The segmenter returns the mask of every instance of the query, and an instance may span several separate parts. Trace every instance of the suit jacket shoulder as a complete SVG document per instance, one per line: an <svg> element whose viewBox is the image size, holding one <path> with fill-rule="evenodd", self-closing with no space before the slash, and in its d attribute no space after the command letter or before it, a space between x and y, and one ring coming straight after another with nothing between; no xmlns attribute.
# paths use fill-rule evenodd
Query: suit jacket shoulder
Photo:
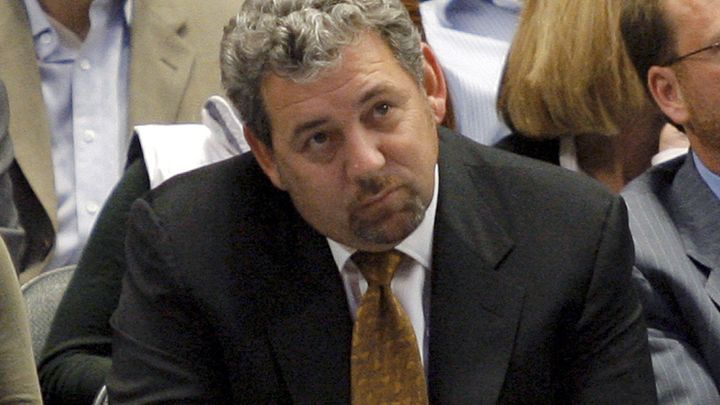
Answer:
<svg viewBox="0 0 720 405"><path fill-rule="evenodd" d="M302 221L286 194L274 188L250 153L174 177L134 204L128 234L128 274L133 286L121 299L112 321L115 329L135 335L140 330L149 330L151 323L173 322L170 333L148 337L146 341L156 347L177 347L183 361L174 355L155 357L156 351L145 353L151 363L171 365L172 376L156 373L134 392L125 392L113 382L133 377L123 374L132 368L115 368L109 379L114 400L133 402L143 399L131 395L146 392L158 392L159 398L209 402L286 403L292 400L299 403L349 402L349 354L352 323L340 276L325 239ZM134 298L148 293L169 310L158 318L147 317L140 322L132 321L139 303ZM134 287L162 285L158 290L139 293ZM175 376L184 374L193 378L175 381ZM118 349L122 354L129 348L124 345Z"/></svg>
<svg viewBox="0 0 720 405"><path fill-rule="evenodd" d="M560 144L559 139L535 139L520 133L513 133L499 141L494 146L501 149L521 155L544 161L552 164L559 165Z"/></svg>
<svg viewBox="0 0 720 405"><path fill-rule="evenodd" d="M720 277L717 245L720 241L716 230L720 225L720 203L700 177L694 165L691 154L677 158L653 168L629 184L623 194L629 209L629 222L636 248L634 280L642 300L648 325L649 340L660 402L673 403L714 403L720 401L717 385L720 377L720 369L717 365L720 360L720 323L717 316L717 306L720 302Z"/></svg>
<svg viewBox="0 0 720 405"><path fill-rule="evenodd" d="M630 287L632 246L623 202L589 177L536 160L475 144L462 137L443 131L439 163L440 185L433 249L429 387L435 403L521 403L528 401L554 403L577 402L655 403L655 395L645 330L637 298ZM578 341L614 341L602 350L588 352L581 348L599 346L574 343ZM633 378L607 378L611 375L627 375ZM557 384L568 389L545 389ZM475 390L463 390L456 387L480 387Z"/></svg>
<svg viewBox="0 0 720 405"><path fill-rule="evenodd" d="M202 105L209 96L215 94L224 94L220 81L219 52L224 25L237 13L242 1L213 0L200 2L189 0L134 1L132 33L132 46L130 76L130 122L134 125L152 123L199 122Z"/></svg>

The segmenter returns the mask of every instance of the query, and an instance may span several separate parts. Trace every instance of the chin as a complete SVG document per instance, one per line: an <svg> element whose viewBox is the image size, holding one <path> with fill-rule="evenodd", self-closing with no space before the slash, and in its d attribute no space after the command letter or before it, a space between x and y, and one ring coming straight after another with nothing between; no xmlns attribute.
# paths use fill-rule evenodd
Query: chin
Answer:
<svg viewBox="0 0 720 405"><path fill-rule="evenodd" d="M354 235L362 241L368 244L377 245L385 247L391 247L396 245L402 241L415 231L422 221L424 217L424 210L418 213L416 212L404 212L398 215L401 217L394 220L390 219L384 220L382 225L372 224L358 224L353 230Z"/></svg>

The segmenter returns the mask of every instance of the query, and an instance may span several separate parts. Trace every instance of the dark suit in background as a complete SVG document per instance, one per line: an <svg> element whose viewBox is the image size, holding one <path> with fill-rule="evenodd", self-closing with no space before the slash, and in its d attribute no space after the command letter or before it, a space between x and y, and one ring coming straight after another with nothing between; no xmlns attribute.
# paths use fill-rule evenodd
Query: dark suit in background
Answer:
<svg viewBox="0 0 720 405"><path fill-rule="evenodd" d="M636 268L634 276L646 314L649 338L659 397L662 403L693 404L720 403L717 384L720 380L720 268L720 202L700 176L690 155L672 160L656 167L630 184L622 194L628 204L631 229L636 247Z"/></svg>
<svg viewBox="0 0 720 405"><path fill-rule="evenodd" d="M529 137L519 133L512 133L492 146L514 153L543 161L555 165L560 165L560 138L544 139L537 139Z"/></svg>
<svg viewBox="0 0 720 405"><path fill-rule="evenodd" d="M440 180L433 248L429 329L428 387L432 404L541 403L655 403L655 392L644 324L638 299L629 286L633 253L623 202L592 183L562 169L480 146L463 137L441 129L439 168ZM275 189L249 154L172 179L134 205L128 233L128 268L118 309L111 320L115 331L112 372L108 382L113 400L123 403L166 401L180 403L349 403L352 320L342 282L326 240L301 219L286 193Z"/></svg>

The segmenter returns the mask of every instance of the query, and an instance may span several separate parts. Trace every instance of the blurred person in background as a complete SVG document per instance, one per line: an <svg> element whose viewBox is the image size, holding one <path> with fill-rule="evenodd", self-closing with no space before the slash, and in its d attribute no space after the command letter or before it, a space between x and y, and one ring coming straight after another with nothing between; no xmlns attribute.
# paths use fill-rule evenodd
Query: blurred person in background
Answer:
<svg viewBox="0 0 720 405"><path fill-rule="evenodd" d="M199 121L198 112L207 97L220 92L217 55L223 25L241 3L234 0L156 0L150 1L110 0L5 0L0 3L0 66L11 103L10 133L14 144L16 163L10 168L21 225L26 233L24 247L20 260L21 280L26 280L43 270L76 263L98 213L110 191L121 175L132 127L139 123L163 123Z"/></svg>
<svg viewBox="0 0 720 405"><path fill-rule="evenodd" d="M482 144L491 145L497 142L508 134L509 130L498 116L496 109L498 88L509 47L516 29L519 14L524 0L430 0L420 2L420 10L426 39L437 56L447 81L455 126L460 133Z"/></svg>
<svg viewBox="0 0 720 405"><path fill-rule="evenodd" d="M206 104L202 114L202 124L147 125L136 127L128 156L128 166L101 211L56 313L40 360L39 371L44 397L47 404L78 403L89 403L102 387L111 366L110 354L112 333L109 320L118 303L122 279L126 271L125 244L126 228L131 203L173 175L238 154L248 150L239 120L227 102L214 95Z"/></svg>
<svg viewBox="0 0 720 405"><path fill-rule="evenodd" d="M645 82L656 103L669 120L684 130L690 145L690 152L656 166L628 185L622 194L628 206L629 222L635 245L635 280L644 308L659 400L660 404L720 404L720 113L720 0L625 0L622 18L622 30L627 48L639 75Z"/></svg>
<svg viewBox="0 0 720 405"><path fill-rule="evenodd" d="M525 0L517 33L511 48L498 99L498 110L514 134L497 144L501 148L539 159L587 174L617 193L631 180L649 168L653 157L659 150L659 136L665 122L661 112L652 102L635 72L622 40L620 28L621 0Z"/></svg>

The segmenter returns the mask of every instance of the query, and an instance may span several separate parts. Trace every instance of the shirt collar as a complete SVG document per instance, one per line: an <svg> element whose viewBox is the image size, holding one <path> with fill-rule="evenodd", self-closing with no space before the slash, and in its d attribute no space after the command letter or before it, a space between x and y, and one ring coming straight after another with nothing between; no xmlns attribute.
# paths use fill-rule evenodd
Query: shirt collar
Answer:
<svg viewBox="0 0 720 405"><path fill-rule="evenodd" d="M130 26L132 21L133 11L133 0L126 0L124 6L124 13L126 21L127 26Z"/></svg>
<svg viewBox="0 0 720 405"><path fill-rule="evenodd" d="M584 172L580 166L577 157L576 138L572 136L562 136L559 140L559 165L564 168L572 171L584 173Z"/></svg>
<svg viewBox="0 0 720 405"><path fill-rule="evenodd" d="M708 186L717 198L720 199L720 176L714 173L708 169L693 150L692 155L696 167L700 175L703 180Z"/></svg>
<svg viewBox="0 0 720 405"><path fill-rule="evenodd" d="M521 10L523 5L524 0L485 0L488 2L492 3L497 6L503 8L515 11Z"/></svg>
<svg viewBox="0 0 720 405"><path fill-rule="evenodd" d="M34 38L47 31L52 29L50 24L44 11L40 5L38 0L24 0L30 24L33 37ZM124 0L123 8L125 19L129 27L132 20L133 8L133 0Z"/></svg>
<svg viewBox="0 0 720 405"><path fill-rule="evenodd" d="M437 205L439 182L439 171L436 164L434 176L434 190L431 202L426 210L424 218L420 225L405 239L398 244L395 248L413 259L427 269L430 269L432 257L432 248L434 227ZM327 237L327 240L337 267L341 272L350 257L357 249L346 246Z"/></svg>
<svg viewBox="0 0 720 405"><path fill-rule="evenodd" d="M68 52L64 50L62 45L64 36L57 31L40 5L39 0L24 0L32 34L36 55L38 60L48 62L73 58ZM133 0L123 0L123 14L127 26L129 27L132 15L133 7ZM95 2L102 1L107 2L116 0L94 0Z"/></svg>
<svg viewBox="0 0 720 405"><path fill-rule="evenodd" d="M47 18L38 1L39 0L24 0L26 9L28 16L33 37L36 37L41 34L49 30L51 30L51 26Z"/></svg>

